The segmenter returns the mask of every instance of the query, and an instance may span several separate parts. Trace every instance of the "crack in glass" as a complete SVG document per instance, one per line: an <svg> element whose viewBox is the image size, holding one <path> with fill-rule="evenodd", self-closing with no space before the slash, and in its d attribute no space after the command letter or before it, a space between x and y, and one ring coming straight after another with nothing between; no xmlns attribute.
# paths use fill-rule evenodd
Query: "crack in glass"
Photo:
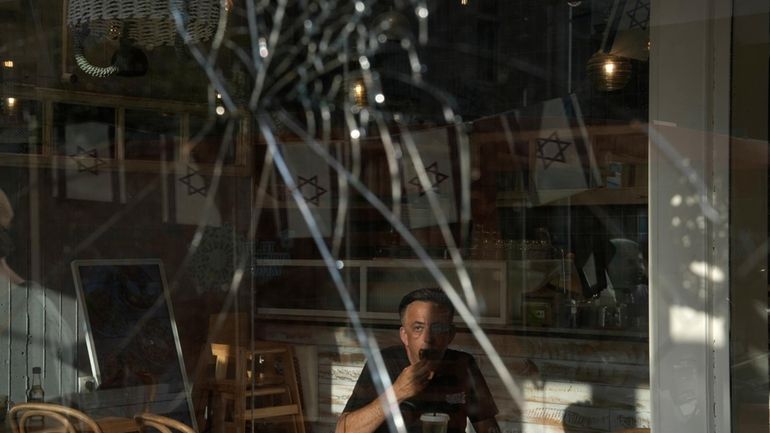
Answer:
<svg viewBox="0 0 770 433"><path fill-rule="evenodd" d="M457 144L460 176L460 242L469 238L470 206L470 152L466 126L455 111L453 96L423 80L424 66L416 49L429 43L428 30L429 9L425 0L396 1L387 7L376 1L277 0L273 1L247 1L243 4L227 5L208 52L185 33L182 11L172 10L178 29L193 56L210 80L211 91L227 112L252 118L268 147L261 169L253 204L248 239L253 244L269 185L275 168L305 222L347 312L353 330L368 359L377 367L374 380L380 395L391 386L375 340L365 329L338 265L349 214L353 189L381 214L410 247L455 306L457 312L488 357L515 403L521 403L520 390L479 323L480 307L458 244L438 199L414 135L419 129L409 123L416 116L391 103L389 81L430 96L438 105L436 118L449 127ZM298 185L297 175L285 159L287 148L281 137L290 134L299 138L337 174L338 199L330 243L325 240L324 231ZM412 161L418 182L427 199L437 224L461 287L453 287L444 272L410 231L403 219L403 166L406 155ZM385 154L390 182L390 197L380 197L362 181L362 140L379 139ZM395 72L372 64L385 47L405 53L409 70ZM405 428L394 394L388 391L389 405L386 409L391 429L402 433ZM248 268L247 257L241 257L230 285L230 303ZM188 259L198 247L204 227L202 220L187 255ZM215 179L220 179L223 155L220 151ZM214 183L208 193L207 202L210 206L217 189ZM346 132L340 137L340 124Z"/></svg>

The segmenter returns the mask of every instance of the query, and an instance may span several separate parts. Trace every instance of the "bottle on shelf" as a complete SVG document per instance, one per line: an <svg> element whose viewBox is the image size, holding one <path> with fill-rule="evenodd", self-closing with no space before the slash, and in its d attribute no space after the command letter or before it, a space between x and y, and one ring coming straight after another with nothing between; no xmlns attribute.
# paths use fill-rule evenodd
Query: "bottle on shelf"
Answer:
<svg viewBox="0 0 770 433"><path fill-rule="evenodd" d="M44 402L44 391L42 386L41 369L40 367L33 367L32 372L32 376L29 391L28 389L27 400L29 402L35 402L40 403Z"/></svg>

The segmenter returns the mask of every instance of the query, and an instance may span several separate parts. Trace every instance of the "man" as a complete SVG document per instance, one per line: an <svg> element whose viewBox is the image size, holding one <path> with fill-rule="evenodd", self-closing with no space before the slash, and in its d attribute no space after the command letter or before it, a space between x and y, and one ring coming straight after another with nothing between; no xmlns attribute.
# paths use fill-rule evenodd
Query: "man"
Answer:
<svg viewBox="0 0 770 433"><path fill-rule="evenodd" d="M404 297L398 307L401 321L400 338L403 344L385 349L381 352L384 363L392 383L392 391L399 404L408 432L419 432L421 428L420 414L432 412L441 412L450 415L447 433L465 433L467 418L471 421L477 433L498 433L499 429L495 416L498 411L483 377L473 357L466 353L447 348L455 336L455 330L453 326L454 307L444 292L436 288L415 290ZM390 430L384 409L389 404L385 393L378 395L372 377L373 367L367 363L336 426L336 433L384 433Z"/></svg>

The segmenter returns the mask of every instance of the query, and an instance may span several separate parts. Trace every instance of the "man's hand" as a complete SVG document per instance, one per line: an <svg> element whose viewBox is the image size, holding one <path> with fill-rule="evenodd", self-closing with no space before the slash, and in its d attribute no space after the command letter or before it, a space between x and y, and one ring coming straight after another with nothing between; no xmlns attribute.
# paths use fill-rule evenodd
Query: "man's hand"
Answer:
<svg viewBox="0 0 770 433"><path fill-rule="evenodd" d="M399 403L416 395L424 389L432 378L436 367L435 362L425 360L421 360L415 364L406 367L399 375L393 385L394 392Z"/></svg>
<svg viewBox="0 0 770 433"><path fill-rule="evenodd" d="M388 403L384 394L377 399L363 407L354 411L343 414L338 421L336 428L336 433L372 433L385 421L386 416L383 409ZM422 391L428 384L438 366L438 361L422 360L403 369L392 386L397 402L401 403Z"/></svg>

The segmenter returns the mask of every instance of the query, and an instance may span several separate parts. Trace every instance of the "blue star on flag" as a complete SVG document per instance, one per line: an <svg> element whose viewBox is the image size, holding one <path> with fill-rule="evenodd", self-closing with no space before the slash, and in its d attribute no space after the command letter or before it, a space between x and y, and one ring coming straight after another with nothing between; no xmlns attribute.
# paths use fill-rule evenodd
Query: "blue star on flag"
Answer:
<svg viewBox="0 0 770 433"><path fill-rule="evenodd" d="M179 182L187 186L187 191L188 195L201 194L199 195L205 196L207 193L208 186L205 178L201 175L200 175L198 170L188 165L187 168L187 175L179 178Z"/></svg>
<svg viewBox="0 0 770 433"><path fill-rule="evenodd" d="M434 162L426 167L425 170L429 177L433 174L433 181L430 186L431 189L436 190L439 184L445 181L449 176L443 173L438 170L437 162ZM426 191L423 188L418 176L416 176L409 180L409 184L416 186L419 190L419 195L421 196L425 195Z"/></svg>
<svg viewBox="0 0 770 433"><path fill-rule="evenodd" d="M93 149L87 150L80 146L77 146L77 152L70 156L76 163L78 168L78 172L87 172L94 175L99 175L99 167L107 163L98 157L97 149Z"/></svg>
<svg viewBox="0 0 770 433"><path fill-rule="evenodd" d="M298 176L299 181L296 188L301 192L305 200L317 206L320 206L320 198L328 191L318 183L318 175L307 178L302 176ZM310 194L304 193L309 189Z"/></svg>
<svg viewBox="0 0 770 433"><path fill-rule="evenodd" d="M564 152L572 143L568 141L561 140L555 130L548 138L537 138L537 157L543 161L543 165L546 169L554 162L566 163L566 160Z"/></svg>
<svg viewBox="0 0 770 433"><path fill-rule="evenodd" d="M637 0L633 8L627 11L627 14L630 20L629 28L631 29L638 28L644 30L648 27L650 11L650 5L649 0Z"/></svg>

